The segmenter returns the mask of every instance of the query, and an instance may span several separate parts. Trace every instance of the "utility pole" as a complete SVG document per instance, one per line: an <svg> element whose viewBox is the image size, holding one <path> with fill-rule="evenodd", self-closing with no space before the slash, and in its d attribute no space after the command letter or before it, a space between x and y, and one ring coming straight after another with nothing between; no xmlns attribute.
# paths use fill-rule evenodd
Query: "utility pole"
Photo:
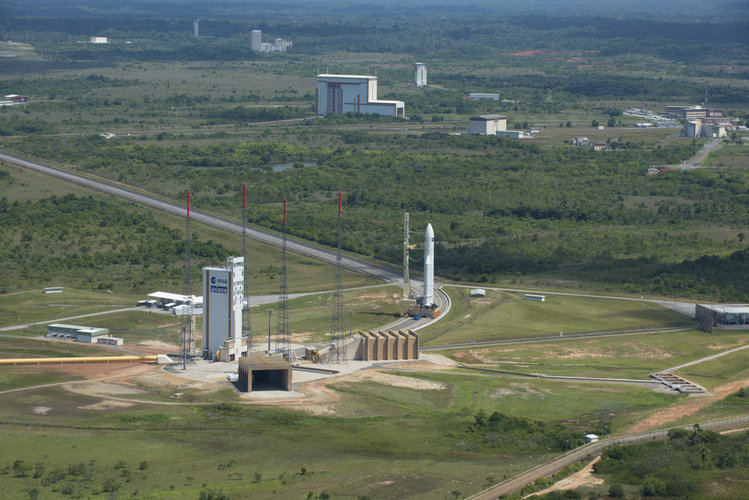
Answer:
<svg viewBox="0 0 749 500"><path fill-rule="evenodd" d="M271 318L274 311L273 309L269 309L267 310L268 316L268 349L267 351L270 356L271 348L271 335L272 331L271 324Z"/></svg>

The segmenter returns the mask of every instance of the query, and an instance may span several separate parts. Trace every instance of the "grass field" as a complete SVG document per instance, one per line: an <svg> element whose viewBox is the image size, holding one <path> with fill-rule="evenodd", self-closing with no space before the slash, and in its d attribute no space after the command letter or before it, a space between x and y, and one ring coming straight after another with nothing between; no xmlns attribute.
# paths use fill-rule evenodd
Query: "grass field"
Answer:
<svg viewBox="0 0 749 500"><path fill-rule="evenodd" d="M310 491L318 494L324 490L335 498L354 498L365 494L373 498L447 498L450 491L478 492L490 475L498 479L519 471L545 457L516 450L497 452L465 449L462 441L468 425L479 408L538 420L539 401L553 410L540 417L550 422L560 419L582 430L604 418L616 427L626 424L630 410L655 408L673 401L676 396L629 388L589 385L583 387L547 381L521 382L515 380L445 374L427 374L418 377L444 386L443 390L420 390L394 387L373 382L333 384L342 397L338 404L344 417L316 417L300 413L230 405L162 406L136 404L107 410L95 405L100 399L52 388L0 395L0 420L7 424L0 429L4 452L0 467L8 467L10 473L0 476L0 484L13 495L24 495L32 488L38 488L45 498L57 498L70 489L85 496L100 493L117 483L117 495L150 498L195 498L202 490L221 489L232 498L302 498ZM32 465L32 472L24 477L12 467L19 460ZM54 471L62 472L56 482L43 481ZM86 474L71 473L77 464L84 464ZM49 409L43 414L34 411L41 406ZM39 477L32 476L39 463Z"/></svg>
<svg viewBox="0 0 749 500"><path fill-rule="evenodd" d="M41 289L29 291L7 293L0 296L0 325L7 326L52 320L125 308L134 307L136 301L142 298L138 296L126 294L111 294L104 291L78 290L65 287L63 293L44 294ZM88 321L87 319L58 321L75 324L75 321Z"/></svg>
<svg viewBox="0 0 749 500"><path fill-rule="evenodd" d="M485 298L470 298L469 289L448 287L445 289L451 297L452 309L448 317L435 325L420 332L424 345L436 345L462 342L552 335L601 331L611 331L693 325L693 321L685 316L654 303L604 298L547 295L545 302L524 301L523 294L488 289Z"/></svg>
<svg viewBox="0 0 749 500"><path fill-rule="evenodd" d="M728 349L747 344L749 339L745 333L718 333L710 334L695 330L677 332L570 340L453 350L448 354L461 363L476 364L493 368L524 373L543 373L551 375L642 379L647 380L649 374L715 354ZM720 359L723 365L735 365L732 370L741 365L741 360L733 361L734 354ZM729 378L725 372L716 378L724 381Z"/></svg>
<svg viewBox="0 0 749 500"><path fill-rule="evenodd" d="M709 389L722 384L729 380L749 379L749 350L745 349L713 360L683 368L676 373L690 380L693 380ZM747 335L743 333L745 343Z"/></svg>
<svg viewBox="0 0 749 500"><path fill-rule="evenodd" d="M344 291L345 318L344 327L347 333L351 324L353 331L375 329L392 322L400 317L400 288L392 286ZM326 340L331 327L333 300L333 292L327 292L289 300L289 324L290 330L295 339L314 342ZM278 310L278 303L273 303L266 306L252 307L253 323L256 332L260 335L267 335L267 309ZM273 334L276 332L276 315L271 316Z"/></svg>

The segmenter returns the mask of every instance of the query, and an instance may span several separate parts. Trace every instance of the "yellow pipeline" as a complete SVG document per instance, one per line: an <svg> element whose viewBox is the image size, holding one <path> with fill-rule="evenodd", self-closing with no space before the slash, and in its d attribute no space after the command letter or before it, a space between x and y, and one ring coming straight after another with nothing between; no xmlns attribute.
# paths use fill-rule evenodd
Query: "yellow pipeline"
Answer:
<svg viewBox="0 0 749 500"><path fill-rule="evenodd" d="M0 359L0 366L7 365L33 365L56 364L77 364L98 363L149 362L157 362L158 356L154 355L149 355L147 356L128 356L76 357L54 358L27 358L5 359Z"/></svg>

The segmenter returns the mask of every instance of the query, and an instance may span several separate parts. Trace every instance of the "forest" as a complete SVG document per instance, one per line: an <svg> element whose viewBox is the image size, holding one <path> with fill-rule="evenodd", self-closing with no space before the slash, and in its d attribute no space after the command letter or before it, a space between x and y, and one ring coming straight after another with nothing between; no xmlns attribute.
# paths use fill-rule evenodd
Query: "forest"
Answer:
<svg viewBox="0 0 749 500"><path fill-rule="evenodd" d="M602 289L736 301L749 300L745 233L749 222L749 182L745 168L712 168L647 175L647 168L675 165L694 156L705 141L680 139L659 141L628 132L633 120L622 114L626 106L661 108L668 103L700 102L707 94L741 122L748 122L746 17L708 9L702 22L676 12L653 19L626 10L620 16L529 15L520 7L499 15L488 3L458 14L446 2L423 14L417 24L386 8L375 15L359 4L337 13L297 14L246 16L238 4L224 3L220 13L201 20L201 37L192 35L192 20L204 8L188 2L180 15L165 16L161 11L182 3L134 6L129 15L106 3L73 5L64 13L40 17L41 0L0 21L0 39L24 40L43 62L10 59L3 86L32 96L29 106L0 108L0 136L9 150L142 188L178 202L190 191L196 208L237 217L243 183L248 187L248 223L279 231L281 199L289 199L289 235L335 247L334 198L339 189L345 193L343 249L396 264L401 261L400 220L409 211L415 228L431 222L436 230L436 272L445 279L494 283L531 279L584 284ZM378 73L381 98L405 100L408 119L356 114L312 119L314 89L312 79L323 63L329 71ZM506 113L510 129L540 128L550 139L527 141L458 135L470 115ZM294 48L285 54L250 51L249 28L293 40ZM566 136L586 134L599 122L608 126L598 137L612 151L600 152L571 146ZM430 65L430 85L420 91L407 86L415 59ZM499 92L504 101L469 101L467 92ZM108 35L110 44L82 44L93 32ZM26 212L37 207L4 205L2 210ZM410 255L414 269L421 264L419 248Z"/></svg>

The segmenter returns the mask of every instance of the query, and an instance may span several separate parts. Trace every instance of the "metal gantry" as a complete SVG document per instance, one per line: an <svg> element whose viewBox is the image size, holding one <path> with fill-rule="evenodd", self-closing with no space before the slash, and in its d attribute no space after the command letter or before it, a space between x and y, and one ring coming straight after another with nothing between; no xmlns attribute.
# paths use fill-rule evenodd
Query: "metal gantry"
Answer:
<svg viewBox="0 0 749 500"><path fill-rule="evenodd" d="M330 336L330 349L329 353L330 362L334 362L338 363L346 361L344 314L343 279L342 256L341 245L342 247L342 191L339 192L338 231L336 268L331 327Z"/></svg>
<svg viewBox="0 0 749 500"><path fill-rule="evenodd" d="M193 318L193 305L192 300L189 300L189 309L181 316L180 329L180 356L183 370L187 368L187 363L193 361L195 344ZM192 296L191 252L190 213L190 194L188 190L187 195L186 233L185 246L185 270L183 294L186 297Z"/></svg>
<svg viewBox="0 0 749 500"><path fill-rule="evenodd" d="M278 355L285 355L289 354L290 348L290 335L288 321L288 299L287 276L287 201L284 197L284 210L282 232L282 264L280 278L279 301L277 319L277 331L276 350Z"/></svg>

